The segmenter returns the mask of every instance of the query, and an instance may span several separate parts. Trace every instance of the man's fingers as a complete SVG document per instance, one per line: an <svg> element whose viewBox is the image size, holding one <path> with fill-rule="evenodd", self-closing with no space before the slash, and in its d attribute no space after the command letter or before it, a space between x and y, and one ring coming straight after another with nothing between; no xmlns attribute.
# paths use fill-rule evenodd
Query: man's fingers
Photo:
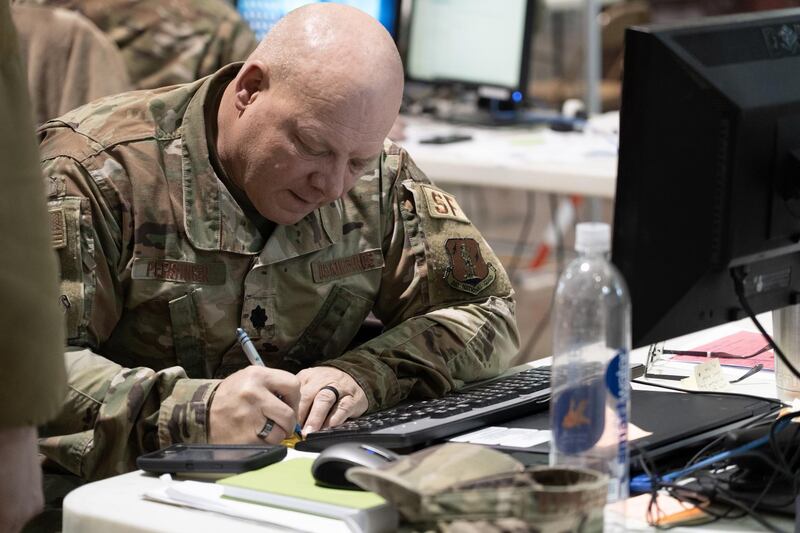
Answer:
<svg viewBox="0 0 800 533"><path fill-rule="evenodd" d="M317 392L312 405L303 430L303 435L313 432L322 427L323 423L327 418L336 400L335 394L326 388Z"/></svg>
<svg viewBox="0 0 800 533"><path fill-rule="evenodd" d="M290 435L294 433L294 429L297 422L295 411L281 400L273 396L269 398L261 408L261 413L264 419L270 418L274 423L275 429L280 428L286 435Z"/></svg>
<svg viewBox="0 0 800 533"><path fill-rule="evenodd" d="M282 427L273 421L273 426L269 432L265 437L258 437L262 442L266 442L270 444L278 444L282 441L287 438L287 434ZM263 429L263 424L262 427L257 430L257 433ZM264 423L266 424L267 420L265 418Z"/></svg>
<svg viewBox="0 0 800 533"><path fill-rule="evenodd" d="M300 400L300 385L297 377L290 373L281 370L271 369L265 369L269 372L264 373L266 387L274 394L281 397L282 401L290 407L295 412L297 412Z"/></svg>
<svg viewBox="0 0 800 533"><path fill-rule="evenodd" d="M354 405L351 395L346 397L341 399L338 404L335 410L331 413L323 427L334 427L339 425L346 421L351 416Z"/></svg>
<svg viewBox="0 0 800 533"><path fill-rule="evenodd" d="M310 385L306 384L301 390L301 397L298 409L298 419L302 424L306 421L318 389Z"/></svg>

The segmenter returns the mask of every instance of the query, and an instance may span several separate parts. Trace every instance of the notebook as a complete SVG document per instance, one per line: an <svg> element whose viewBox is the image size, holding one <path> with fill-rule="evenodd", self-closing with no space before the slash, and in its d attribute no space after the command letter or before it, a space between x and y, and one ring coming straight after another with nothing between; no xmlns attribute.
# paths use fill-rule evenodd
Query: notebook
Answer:
<svg viewBox="0 0 800 533"><path fill-rule="evenodd" d="M263 468L222 479L216 482L224 487L224 497L239 500L345 520L357 530L373 532L392 531L397 529L398 517L396 511L381 497L373 493L361 491L325 488L317 485L311 473L312 458L295 458L272 464Z"/></svg>
<svg viewBox="0 0 800 533"><path fill-rule="evenodd" d="M633 390L631 396L631 422L638 430L631 432L631 470L637 470L636 457L643 452L653 459L665 457L677 451L698 445L731 429L743 427L762 414L777 411L777 405L767 400L720 394L681 394L672 392ZM509 453L526 464L544 464L548 463L549 443L549 413L545 411L510 420L498 426L508 430L506 434L496 429L493 435L485 429L483 436L477 433L477 440L466 434L450 439L462 442L488 441L493 439L498 442L483 442L497 449Z"/></svg>

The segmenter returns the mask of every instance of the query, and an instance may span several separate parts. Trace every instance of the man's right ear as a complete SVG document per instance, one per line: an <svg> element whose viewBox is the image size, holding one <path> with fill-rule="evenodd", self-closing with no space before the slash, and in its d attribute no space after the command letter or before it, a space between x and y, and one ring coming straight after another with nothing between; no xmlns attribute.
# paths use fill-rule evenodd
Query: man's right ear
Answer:
<svg viewBox="0 0 800 533"><path fill-rule="evenodd" d="M269 69L262 61L256 60L246 62L234 81L235 85L235 105L237 110L241 112L258 97L259 94L269 88Z"/></svg>

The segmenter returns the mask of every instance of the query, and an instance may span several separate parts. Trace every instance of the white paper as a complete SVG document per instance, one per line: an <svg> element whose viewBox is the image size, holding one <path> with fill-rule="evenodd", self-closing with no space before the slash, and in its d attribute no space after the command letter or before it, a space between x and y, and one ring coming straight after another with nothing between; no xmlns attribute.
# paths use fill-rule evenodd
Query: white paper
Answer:
<svg viewBox="0 0 800 533"><path fill-rule="evenodd" d="M488 427L450 439L451 442L465 442L475 444L507 446L505 447L528 448L549 441L552 433L548 430L543 430L520 428L510 428L493 426Z"/></svg>
<svg viewBox="0 0 800 533"><path fill-rule="evenodd" d="M730 385L729 381L725 378L720 364L719 359L714 358L695 367L693 373L696 380L698 390L705 391L724 391L728 389Z"/></svg>
<svg viewBox="0 0 800 533"><path fill-rule="evenodd" d="M334 533L349 533L353 530L343 521L261 505L220 498L225 487L216 484L191 481L172 481L159 488L147 491L143 496L147 499L158 502L192 508L259 522L288 531Z"/></svg>

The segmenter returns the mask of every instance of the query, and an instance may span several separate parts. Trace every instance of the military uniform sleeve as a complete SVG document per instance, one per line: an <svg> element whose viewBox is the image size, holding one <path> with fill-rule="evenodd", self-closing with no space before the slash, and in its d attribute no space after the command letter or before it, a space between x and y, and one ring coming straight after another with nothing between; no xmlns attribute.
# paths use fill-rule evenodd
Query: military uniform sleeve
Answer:
<svg viewBox="0 0 800 533"><path fill-rule="evenodd" d="M112 174L122 170L106 160L103 164L87 160L90 169L72 158L58 157L44 161L43 170L50 194L48 203L52 243L57 252L61 268L61 302L66 320L68 348L65 356L69 391L60 414L42 430L40 448L45 455L76 475L89 479L97 479L134 469L137 455L177 442L205 442L207 438L207 409L218 381L187 379L185 371L177 366L155 371L148 368L127 368L102 356L102 343L109 337L121 315L123 306L125 266L128 262L133 225L124 202L115 192L124 179Z"/></svg>
<svg viewBox="0 0 800 533"><path fill-rule="evenodd" d="M501 263L452 195L434 186L414 164L405 151L391 144L385 156L382 172L389 177L386 206L384 251L385 265L380 291L372 312L387 326L383 334L334 360L322 363L340 369L352 375L367 394L370 412L388 407L402 400L435 397L460 387L465 382L492 377L506 369L520 346L514 311L513 289Z"/></svg>
<svg viewBox="0 0 800 533"><path fill-rule="evenodd" d="M0 355L0 428L37 425L56 414L61 404L65 390L64 368L61 356L63 349L63 329L57 302L58 289L56 260L49 245L45 199L37 158L36 145L23 68L18 53L17 35L11 22L8 2L0 2L0 115L3 119L0 136L0 184L3 192L0 198L0 290L3 304L0 308L0 336L3 340Z"/></svg>

